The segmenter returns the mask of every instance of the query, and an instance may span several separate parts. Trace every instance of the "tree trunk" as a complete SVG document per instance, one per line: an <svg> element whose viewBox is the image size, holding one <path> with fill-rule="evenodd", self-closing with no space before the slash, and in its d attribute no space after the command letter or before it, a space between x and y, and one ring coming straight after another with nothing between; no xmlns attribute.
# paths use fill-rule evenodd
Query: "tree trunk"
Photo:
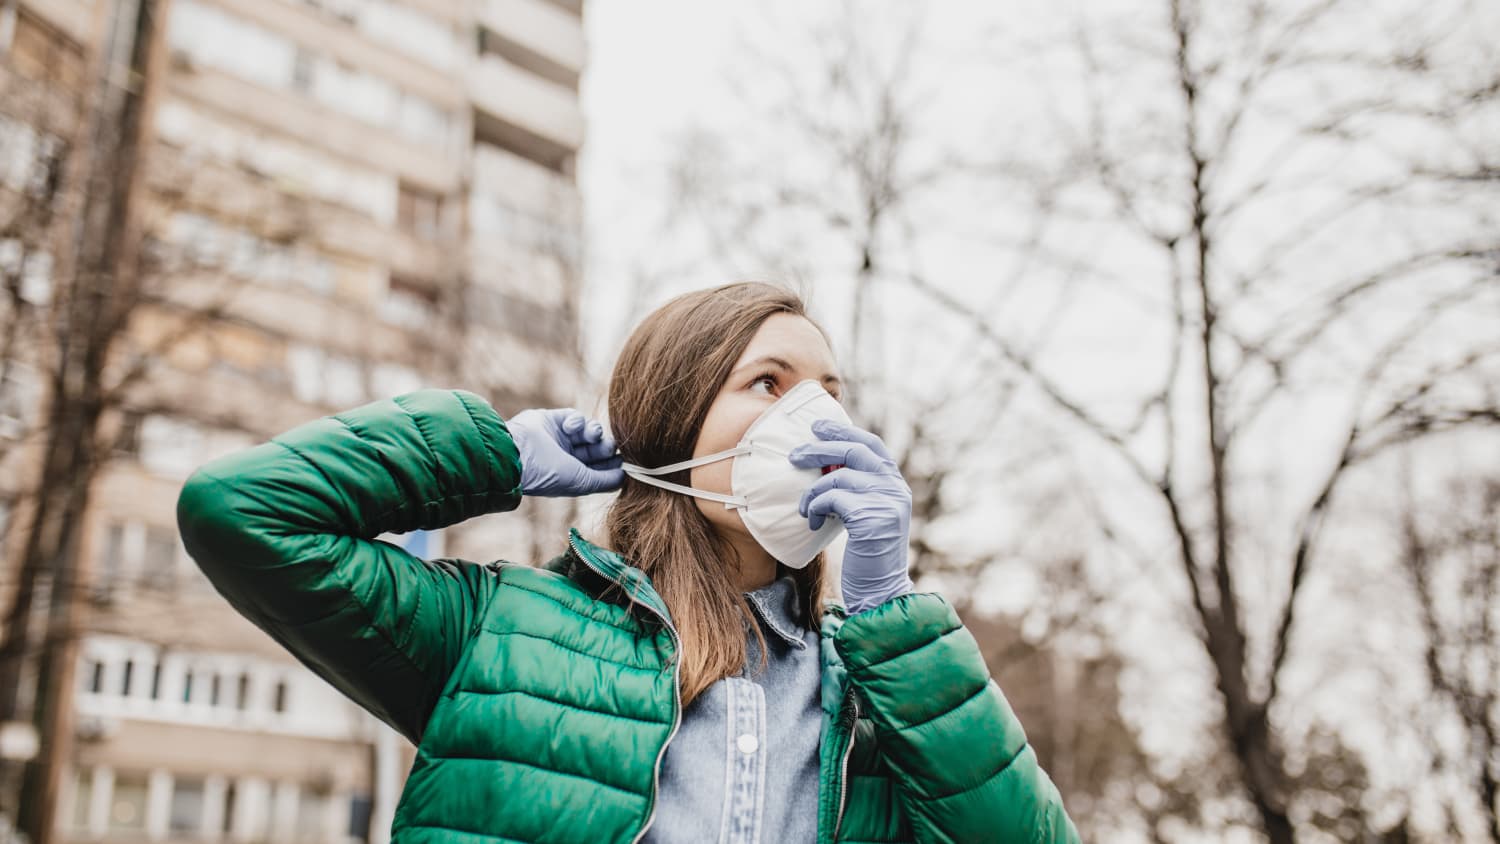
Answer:
<svg viewBox="0 0 1500 844"><path fill-rule="evenodd" d="M29 650L27 635L37 579L48 574L52 585L32 716L38 729L41 753L22 768L17 828L35 844L51 844L59 833L54 829L61 779L71 748L71 696L80 573L79 552L92 485L105 455L99 453L99 424L106 402L105 367L139 297L138 236L133 210L140 187L138 176L146 142L147 113L155 67L161 63L157 43L170 0L117 0L113 7L111 51L102 58L93 111L77 165L83 194L70 245L76 249L76 260L61 262L72 270L63 275L56 302L54 367L49 392L43 460L31 492L35 502L20 570L24 579L7 623L4 677L20 675L18 660ZM13 686L0 693L0 706L15 707Z"/></svg>

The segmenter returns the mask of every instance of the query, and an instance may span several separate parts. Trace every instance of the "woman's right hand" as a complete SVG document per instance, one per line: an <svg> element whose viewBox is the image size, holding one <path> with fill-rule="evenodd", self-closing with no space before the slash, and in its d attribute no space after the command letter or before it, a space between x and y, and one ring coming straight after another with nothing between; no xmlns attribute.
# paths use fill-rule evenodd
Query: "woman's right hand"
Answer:
<svg viewBox="0 0 1500 844"><path fill-rule="evenodd" d="M521 485L523 495L550 497L572 497L616 490L623 482L622 457L616 454L616 442L605 434L602 423L588 419L580 410L565 409L533 409L522 411L505 421L518 450L522 471Z"/></svg>

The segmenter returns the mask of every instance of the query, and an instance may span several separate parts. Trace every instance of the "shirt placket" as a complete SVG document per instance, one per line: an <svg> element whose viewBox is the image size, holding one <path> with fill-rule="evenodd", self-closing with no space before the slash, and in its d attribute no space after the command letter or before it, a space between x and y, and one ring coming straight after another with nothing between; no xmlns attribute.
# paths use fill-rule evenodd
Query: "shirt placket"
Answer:
<svg viewBox="0 0 1500 844"><path fill-rule="evenodd" d="M741 678L727 678L728 694L726 765L726 797L720 840L725 844L759 844L764 799L766 752L764 691L758 684Z"/></svg>

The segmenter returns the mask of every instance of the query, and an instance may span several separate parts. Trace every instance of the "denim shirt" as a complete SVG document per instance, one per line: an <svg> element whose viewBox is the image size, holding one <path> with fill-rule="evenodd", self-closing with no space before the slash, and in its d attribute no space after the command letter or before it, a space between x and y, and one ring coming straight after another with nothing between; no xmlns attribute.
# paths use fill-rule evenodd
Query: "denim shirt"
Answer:
<svg viewBox="0 0 1500 844"><path fill-rule="evenodd" d="M759 669L759 651L754 633L746 626L748 659L738 676L725 678L711 685L684 709L679 730L666 749L661 768L655 817L643 840L652 844L699 844L716 841L725 844L799 844L816 841L818 813L821 669L818 632L804 622L794 579L786 575L746 595L766 640L768 662L763 674Z"/></svg>

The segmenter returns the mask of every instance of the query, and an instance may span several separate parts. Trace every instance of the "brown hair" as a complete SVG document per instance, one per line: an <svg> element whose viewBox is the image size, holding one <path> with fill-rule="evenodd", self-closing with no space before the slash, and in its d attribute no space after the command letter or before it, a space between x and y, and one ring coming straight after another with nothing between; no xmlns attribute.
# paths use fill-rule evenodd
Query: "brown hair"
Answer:
<svg viewBox="0 0 1500 844"><path fill-rule="evenodd" d="M658 467L690 458L709 408L741 355L768 316L783 312L807 318L804 302L793 290L750 281L679 295L646 317L625 343L611 376L608 399L610 424L625 462ZM764 665L766 643L735 577L736 553L698 509L693 498L627 479L604 519L611 547L648 575L667 606L681 640L679 675L684 706L717 680L737 674L747 659L744 622L755 632ZM807 624L816 627L823 611L822 584L824 556L821 552L806 568L793 571ZM663 478L686 486L690 472L683 470Z"/></svg>

